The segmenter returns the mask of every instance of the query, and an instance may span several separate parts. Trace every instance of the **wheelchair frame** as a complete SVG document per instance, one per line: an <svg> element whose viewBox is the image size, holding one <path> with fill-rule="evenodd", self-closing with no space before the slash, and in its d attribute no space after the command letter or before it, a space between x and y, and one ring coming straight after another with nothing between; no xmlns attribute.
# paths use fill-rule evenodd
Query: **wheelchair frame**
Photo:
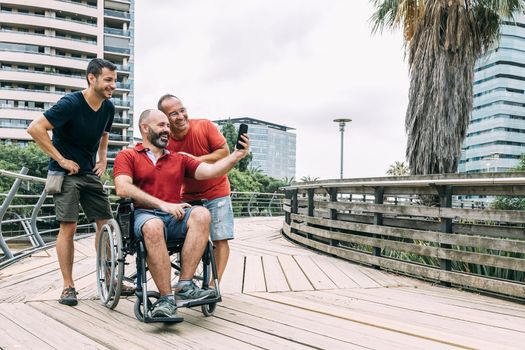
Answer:
<svg viewBox="0 0 525 350"><path fill-rule="evenodd" d="M174 323L183 321L182 317L169 318L163 317L151 317L150 313L156 300L160 298L160 294L155 291L147 291L147 273L148 269L146 259L147 253L143 239L137 239L133 231L133 204L129 197L118 201L116 220L112 219L102 226L97 247L97 287L99 296L103 305L111 309L116 307L122 295L121 287L124 280L132 283L136 286L135 294L137 298L134 307L135 316L140 321L147 323L157 322ZM200 306L205 317L213 315L217 303L222 300L217 276L215 259L213 253L213 243L209 241L195 273L194 280L203 289L209 289L210 272L214 280L216 296L212 298L187 302L177 307L191 307ZM181 265L181 252L183 241L167 248L170 257L177 253L179 259L171 260L171 265L176 274L180 273ZM129 276L125 275L126 256L136 254L136 271Z"/></svg>

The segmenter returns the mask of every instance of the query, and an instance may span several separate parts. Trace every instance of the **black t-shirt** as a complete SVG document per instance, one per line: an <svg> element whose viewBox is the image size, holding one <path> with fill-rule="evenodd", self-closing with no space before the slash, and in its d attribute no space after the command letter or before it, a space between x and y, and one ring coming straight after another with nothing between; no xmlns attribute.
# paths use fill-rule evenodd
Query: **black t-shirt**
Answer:
<svg viewBox="0 0 525 350"><path fill-rule="evenodd" d="M108 100L104 100L98 111L95 112L88 104L81 91L65 95L57 103L43 114L53 126L53 132L52 143L65 158L76 162L80 168L78 175L93 174L93 169L96 162L96 156L102 135L105 131L109 132L111 128L115 111L114 105ZM65 171L54 159L50 159L48 170L59 171Z"/></svg>

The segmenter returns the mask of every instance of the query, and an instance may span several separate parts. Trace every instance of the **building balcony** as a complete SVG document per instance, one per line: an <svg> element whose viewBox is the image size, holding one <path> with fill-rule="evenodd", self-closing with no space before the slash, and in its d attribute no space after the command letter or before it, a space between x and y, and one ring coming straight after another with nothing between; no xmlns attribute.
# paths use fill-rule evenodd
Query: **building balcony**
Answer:
<svg viewBox="0 0 525 350"><path fill-rule="evenodd" d="M16 13L8 11L0 11L0 22L4 24L35 26L56 29L90 35L97 36L97 25L92 23L74 20L72 19L65 19L39 15L19 13Z"/></svg>
<svg viewBox="0 0 525 350"><path fill-rule="evenodd" d="M53 92L41 90L36 90L19 88L7 87L0 87L0 100L16 100L31 101L49 103L55 104L64 94L59 92Z"/></svg>
<svg viewBox="0 0 525 350"><path fill-rule="evenodd" d="M128 107L128 109L131 105L131 101L129 100L125 100L114 98L112 100L113 104L117 107Z"/></svg>
<svg viewBox="0 0 525 350"><path fill-rule="evenodd" d="M104 33L106 34L122 36L126 37L130 37L131 33L129 30L125 30L119 29L114 28L104 27Z"/></svg>
<svg viewBox="0 0 525 350"><path fill-rule="evenodd" d="M9 0L1 2L7 4L27 6L35 8L45 8L56 11L66 12L85 15L93 17L98 17L97 6L69 0L47 0L44 2L40 0Z"/></svg>
<svg viewBox="0 0 525 350"><path fill-rule="evenodd" d="M80 76L67 75L61 74L36 71L29 71L10 69L2 68L0 71L0 81L7 81L29 83L48 85L56 85L73 89L73 90L77 90L85 88L86 84L85 78Z"/></svg>
<svg viewBox="0 0 525 350"><path fill-rule="evenodd" d="M44 41L46 46L47 46L69 50L73 50L81 52L85 52L93 54L97 54L97 45L95 40L89 40L77 39L55 36L34 33L5 30L1 29L0 32L0 41L7 43L23 43L23 44L40 46Z"/></svg>
<svg viewBox="0 0 525 350"><path fill-rule="evenodd" d="M123 19L129 21L131 17L129 12L127 12L115 10L104 9L104 16L109 17L117 18L119 19Z"/></svg>
<svg viewBox="0 0 525 350"><path fill-rule="evenodd" d="M8 44L7 47L0 48L1 55L4 62L17 62L21 64L31 64L55 66L70 68L81 70L85 70L87 66L89 59L61 56L35 52L28 49L24 49L24 45L14 45Z"/></svg>
<svg viewBox="0 0 525 350"><path fill-rule="evenodd" d="M108 46L104 46L104 51L108 53L124 55L129 56L131 53L131 49L129 48L125 48Z"/></svg>
<svg viewBox="0 0 525 350"><path fill-rule="evenodd" d="M131 85L132 84L128 83L117 82L117 89L124 90L129 90L131 89Z"/></svg>

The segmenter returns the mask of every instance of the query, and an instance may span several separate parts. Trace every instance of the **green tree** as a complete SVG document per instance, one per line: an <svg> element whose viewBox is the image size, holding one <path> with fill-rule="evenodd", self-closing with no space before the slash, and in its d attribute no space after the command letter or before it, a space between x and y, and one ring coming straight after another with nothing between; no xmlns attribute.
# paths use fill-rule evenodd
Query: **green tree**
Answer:
<svg viewBox="0 0 525 350"><path fill-rule="evenodd" d="M502 20L507 20L524 8L524 0L495 0L491 1L463 0L373 0L375 11L372 17L373 31L402 27L409 66L410 79L409 100L405 124L408 137L406 152L411 174L422 174L452 173L456 172L460 156L460 148L465 136L472 106L474 65L476 60L490 48L499 36L499 31Z"/></svg>
<svg viewBox="0 0 525 350"><path fill-rule="evenodd" d="M16 172L19 172L23 166L27 167L29 170L27 175L45 178L47 173L47 168L49 157L42 152L35 143L31 142L27 147L22 147L18 145L8 144L0 144L0 169ZM8 191L14 181L15 180L5 177L0 177L0 192L4 193ZM30 190L29 192L34 192Z"/></svg>
<svg viewBox="0 0 525 350"><path fill-rule="evenodd" d="M238 132L233 123L229 121L222 125L221 131L223 135L226 139L230 152L233 152L236 144ZM239 169L241 171L246 171L253 157L251 151L250 154L243 158L240 162L236 164L235 168Z"/></svg>
<svg viewBox="0 0 525 350"><path fill-rule="evenodd" d="M400 176L409 175L410 171L408 166L404 163L406 162L395 161L395 163L390 165L388 170L387 170L386 174L392 176Z"/></svg>

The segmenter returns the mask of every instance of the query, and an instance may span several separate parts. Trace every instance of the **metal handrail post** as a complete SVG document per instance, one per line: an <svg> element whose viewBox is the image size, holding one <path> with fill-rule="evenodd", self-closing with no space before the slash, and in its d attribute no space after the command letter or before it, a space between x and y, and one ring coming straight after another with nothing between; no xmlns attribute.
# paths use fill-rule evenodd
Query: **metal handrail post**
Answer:
<svg viewBox="0 0 525 350"><path fill-rule="evenodd" d="M269 202L268 209L269 216L273 216L272 213L271 207L273 200L274 199L277 192L275 191L272 195L272 197L271 197Z"/></svg>
<svg viewBox="0 0 525 350"><path fill-rule="evenodd" d="M17 191L22 181L19 177L14 182L4 201L0 207L0 222L2 222L3 218ZM0 224L0 247L4 253L5 257L9 259L13 258L14 256L10 250L5 240L4 240ZM22 175L26 175L29 169L23 166L19 173Z"/></svg>
<svg viewBox="0 0 525 350"><path fill-rule="evenodd" d="M41 237L36 224L37 220L37 216L46 198L47 194L44 189L41 194L32 212L30 223L32 232L32 234L35 238L37 242L40 247L44 247L45 243Z"/></svg>
<svg viewBox="0 0 525 350"><path fill-rule="evenodd" d="M253 198L254 200L255 195L253 192L252 194L249 201L248 206L248 213L251 218L252 216L251 209L251 205Z"/></svg>

